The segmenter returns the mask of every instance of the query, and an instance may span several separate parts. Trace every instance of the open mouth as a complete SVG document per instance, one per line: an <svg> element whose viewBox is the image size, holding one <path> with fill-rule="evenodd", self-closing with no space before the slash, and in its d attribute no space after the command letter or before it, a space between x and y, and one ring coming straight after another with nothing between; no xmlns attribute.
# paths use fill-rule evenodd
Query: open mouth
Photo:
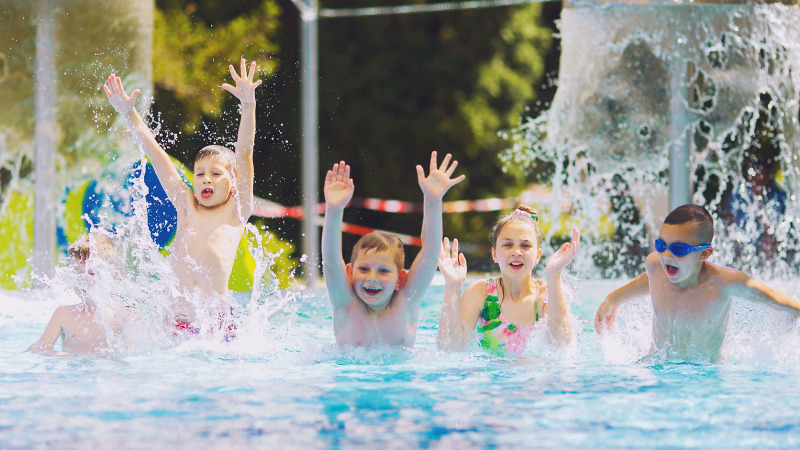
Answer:
<svg viewBox="0 0 800 450"><path fill-rule="evenodd" d="M369 296L377 296L382 290L381 288L365 287L364 288L364 292Z"/></svg>
<svg viewBox="0 0 800 450"><path fill-rule="evenodd" d="M673 276L677 275L679 269L678 268L678 267L670 265L665 265L666 273L667 271L668 276Z"/></svg>
<svg viewBox="0 0 800 450"><path fill-rule="evenodd" d="M212 188L206 188L201 191L201 197L205 199L206 199L210 198L213 194L213 192L214 192Z"/></svg>
<svg viewBox="0 0 800 450"><path fill-rule="evenodd" d="M524 265L524 263L520 262L512 262L508 265L513 269L521 269Z"/></svg>

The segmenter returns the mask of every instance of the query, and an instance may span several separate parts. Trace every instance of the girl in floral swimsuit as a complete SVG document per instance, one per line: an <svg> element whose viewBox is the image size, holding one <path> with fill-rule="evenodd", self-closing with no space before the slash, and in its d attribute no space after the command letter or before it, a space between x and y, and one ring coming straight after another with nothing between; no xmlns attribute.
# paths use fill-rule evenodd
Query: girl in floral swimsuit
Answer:
<svg viewBox="0 0 800 450"><path fill-rule="evenodd" d="M467 269L464 255L458 252L458 241L454 239L451 247L448 238L444 239L440 252L439 267L445 278L444 304L440 320L437 343L440 349L457 351L466 350L478 335L482 347L494 355L519 355L524 351L528 336L539 318L548 316L547 325L552 336L558 343L568 343L572 337L572 324L568 304L563 295L561 283L561 271L574 259L579 243L579 231L574 229L571 243L566 243L546 261L546 282L533 278L532 274L541 257L542 234L539 227L538 212L530 206L522 205L513 212L500 218L493 230L491 254L500 271L500 277L472 282L462 293L463 284L466 279Z"/></svg>

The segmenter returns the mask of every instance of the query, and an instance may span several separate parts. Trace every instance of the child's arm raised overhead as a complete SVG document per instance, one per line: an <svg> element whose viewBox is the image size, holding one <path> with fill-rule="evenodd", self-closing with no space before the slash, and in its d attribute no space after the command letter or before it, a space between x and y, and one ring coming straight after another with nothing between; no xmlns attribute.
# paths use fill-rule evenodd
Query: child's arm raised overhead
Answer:
<svg viewBox="0 0 800 450"><path fill-rule="evenodd" d="M647 273L642 273L627 284L611 292L599 307L595 315L594 327L597 333L601 334L607 330L613 331L618 309L621 304L649 295L649 279Z"/></svg>
<svg viewBox="0 0 800 450"><path fill-rule="evenodd" d="M447 154L442 161L441 166L437 167L437 151L431 153L430 174L426 177L422 166L416 165L419 185L424 195L423 221L421 235L422 246L420 251L409 269L407 280L402 289L411 300L419 300L425 289L430 285L436 269L442 238L442 197L451 187L465 179L465 174L455 178L450 178L458 165L457 161L453 160L451 165L451 154Z"/></svg>
<svg viewBox="0 0 800 450"><path fill-rule="evenodd" d="M322 235L322 257L323 273L326 286L333 308L345 307L353 299L353 295L342 254L342 242L341 235L343 211L353 196L354 188L353 181L350 177L350 167L342 161L333 165L332 169L327 172L324 183L325 209L325 214Z"/></svg>
<svg viewBox="0 0 800 450"><path fill-rule="evenodd" d="M61 306L56 309L50 319L42 335L37 342L28 347L26 351L37 353L50 356L69 356L68 354L54 351L53 347L62 333L62 325L68 306Z"/></svg>
<svg viewBox="0 0 800 450"><path fill-rule="evenodd" d="M470 285L462 299L462 289L467 273L467 264L463 253L459 253L457 239L453 239L452 250L448 239L444 238L440 251L438 262L439 268L443 275L445 282L443 306L438 328L437 343L440 350L455 351L466 349L474 336L476 326L485 295L485 284L482 280ZM483 292L479 292L482 286Z"/></svg>
<svg viewBox="0 0 800 450"><path fill-rule="evenodd" d="M240 100L240 111L241 115L237 141L235 145L235 156L234 167L237 195L242 221L246 222L252 213L253 207L253 187L254 177L253 154L256 126L256 118L255 111L256 107L255 92L256 88L261 85L262 80L252 81L256 70L256 63L252 62L248 73L245 59L240 59L240 76L236 72L232 64L228 67L236 86L225 83L221 87L230 92Z"/></svg>
<svg viewBox="0 0 800 450"><path fill-rule="evenodd" d="M578 229L573 229L572 242L564 244L552 255L548 259L546 264L548 325L553 338L560 342L570 342L572 335L572 323L569 317L569 307L563 293L561 277L561 272L573 259L578 249L580 238Z"/></svg>
<svg viewBox="0 0 800 450"><path fill-rule="evenodd" d="M167 154L155 139L154 135L144 122L135 107L135 101L141 90L135 89L129 97L125 92L121 79L112 73L103 88L111 104L123 118L141 150L146 154L154 168L158 178L169 198L176 207L182 208L186 207L182 200L192 196L191 190L185 184Z"/></svg>

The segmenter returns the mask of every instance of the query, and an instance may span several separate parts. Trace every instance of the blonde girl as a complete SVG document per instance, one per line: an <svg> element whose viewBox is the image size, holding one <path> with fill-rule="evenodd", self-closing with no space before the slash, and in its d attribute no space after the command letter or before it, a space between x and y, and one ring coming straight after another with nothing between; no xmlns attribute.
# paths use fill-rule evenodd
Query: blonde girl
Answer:
<svg viewBox="0 0 800 450"><path fill-rule="evenodd" d="M493 261L499 265L500 276L472 282L462 294L463 283L466 279L467 269L465 256L458 251L458 241L454 239L452 246L445 237L440 250L438 266L445 279L444 303L439 325L437 342L440 349L453 351L466 350L478 334L482 347L491 353L502 355L519 355L524 351L528 336L537 322L544 317L548 318L547 325L554 340L559 343L569 343L573 334L568 304L562 291L561 272L573 259L577 251L580 239L578 230L574 228L571 242L563 245L546 262L546 281L535 279L532 274L541 257L542 234L540 229L538 211L531 206L521 205L514 211L500 218L493 229L491 252Z"/></svg>

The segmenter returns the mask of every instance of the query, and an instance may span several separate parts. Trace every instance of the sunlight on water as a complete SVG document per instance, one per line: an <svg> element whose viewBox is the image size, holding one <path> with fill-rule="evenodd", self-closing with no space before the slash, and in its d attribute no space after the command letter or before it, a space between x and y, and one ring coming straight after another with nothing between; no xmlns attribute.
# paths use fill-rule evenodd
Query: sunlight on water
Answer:
<svg viewBox="0 0 800 450"><path fill-rule="evenodd" d="M125 83L149 90L148 69L138 70L147 52L107 59L113 53L98 47L86 73L62 72L85 96L71 101L82 108L63 158L63 184L72 188L92 180L101 198L87 221L113 238L118 256L110 261L90 257L92 276L75 274L63 256L54 277L42 280L47 288L34 292L1 291L0 303L0 447L306 447L520 446L525 447L791 447L800 445L800 369L800 329L787 314L734 301L720 363L674 361L669 355L648 356L652 342L652 311L646 298L621 307L615 335L599 336L593 330L593 314L607 294L640 269L661 211L670 145L690 145L696 186L693 200L710 206L719 222L719 262L742 261L768 277L784 275L770 284L797 297L793 232L798 215L794 201L786 203L785 219L768 232L783 244L766 253L754 233L765 231L756 219L778 220L753 200L744 198L745 221L724 216L721 199L746 190L742 165L751 155L778 160L787 197L793 201L798 187L797 69L800 17L797 9L780 5L593 6L565 8L560 26L563 53L559 91L550 110L515 133L517 146L504 156L510 164L549 165L552 195L541 205L554 223L565 212L591 225L610 214L619 232L612 240L585 234L589 244L566 283L577 324L573 345L559 349L550 344L545 323L539 323L522 358L497 358L484 354L476 343L469 352L447 353L436 351L436 330L441 309L442 286L431 287L423 303L415 349L342 349L335 346L330 306L324 293L296 286L281 290L270 268L278 255L268 252L263 231L250 224L255 283L251 291L235 293L234 318L213 311L200 318L198 335L176 333L168 300L177 283L156 239L164 229L148 224L149 170L132 144L107 136L115 120L95 90L110 71L129 73ZM56 307L80 302L76 287L95 300L114 358L50 358L24 352L41 334ZM3 224L22 231L31 181L32 144L21 137L25 128L3 119L0 131ZM162 143L173 144L181 133L160 128L158 117L147 118ZM233 131L203 129L201 134L214 143L232 139ZM0 52L4 67L14 68L14 59ZM0 2L19 13L23 3ZM30 99L8 98L16 104L30 104ZM113 332L111 313L123 332ZM612 279L592 279L598 270Z"/></svg>
<svg viewBox="0 0 800 450"><path fill-rule="evenodd" d="M0 391L4 444L69 446L85 443L119 446L232 445L417 446L428 445L663 446L797 445L798 371L798 329L784 314L735 303L724 348L730 357L719 365L658 362L635 364L650 348L649 315L644 302L623 306L615 343L599 338L591 328L592 314L606 293L620 284L620 280L581 281L572 309L582 326L576 350L558 351L535 342L521 358L494 358L477 349L462 353L445 353L435 350L436 325L441 308L442 286L432 286L423 302L416 349L338 349L334 343L332 321L324 294L291 293L283 298L298 299L286 310L249 310L243 317L235 339L227 343L221 335L201 335L187 340L166 340L152 347L115 358L49 358L22 352L39 334L55 306L76 301L64 292L35 298L35 294L3 293L0 321Z"/></svg>

